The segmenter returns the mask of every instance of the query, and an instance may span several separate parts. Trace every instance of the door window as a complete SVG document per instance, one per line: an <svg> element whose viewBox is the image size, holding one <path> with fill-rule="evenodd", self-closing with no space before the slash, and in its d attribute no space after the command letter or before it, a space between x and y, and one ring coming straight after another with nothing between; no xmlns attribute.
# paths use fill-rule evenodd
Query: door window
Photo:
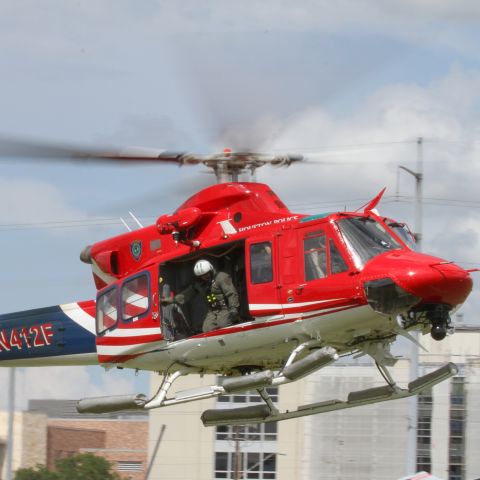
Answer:
<svg viewBox="0 0 480 480"><path fill-rule="evenodd" d="M272 246L270 242L263 242L250 245L250 262L251 280L252 284L258 284L271 282L273 279L272 256Z"/></svg>
<svg viewBox="0 0 480 480"><path fill-rule="evenodd" d="M96 320L97 334L101 334L108 330L113 328L117 324L118 316L118 305L117 290L115 287L100 295L97 301L97 306L96 310L97 316Z"/></svg>
<svg viewBox="0 0 480 480"><path fill-rule="evenodd" d="M134 321L149 310L149 280L148 275L144 273L125 282L122 287L122 292L121 296L122 300L122 321Z"/></svg>
<svg viewBox="0 0 480 480"><path fill-rule="evenodd" d="M308 281L314 280L326 277L328 272L327 267L326 242L326 238L323 231L309 233L304 239L304 264L305 280Z"/></svg>

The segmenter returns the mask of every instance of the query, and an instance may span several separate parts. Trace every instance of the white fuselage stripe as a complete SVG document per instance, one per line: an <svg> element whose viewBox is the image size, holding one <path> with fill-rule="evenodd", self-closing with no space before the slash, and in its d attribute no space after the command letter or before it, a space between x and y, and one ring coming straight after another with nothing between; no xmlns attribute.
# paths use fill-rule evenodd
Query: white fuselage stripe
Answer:
<svg viewBox="0 0 480 480"><path fill-rule="evenodd" d="M117 346L101 345L97 345L97 351L98 355L110 356L138 354L143 353L147 353L158 346L164 344L164 342L152 341L154 342L144 342L136 344Z"/></svg>
<svg viewBox="0 0 480 480"><path fill-rule="evenodd" d="M105 338L114 337L132 337L147 336L151 335L160 334L160 327L155 327L151 328L130 328L126 329L118 328L114 330L107 332L104 336Z"/></svg>
<svg viewBox="0 0 480 480"><path fill-rule="evenodd" d="M298 303L276 304L249 304L250 311L257 311L277 309L291 309L295 308L311 306L316 305L320 305L325 303L329 303L342 300L346 300L343 297L338 299L333 299L317 301L305 302Z"/></svg>
<svg viewBox="0 0 480 480"><path fill-rule="evenodd" d="M90 315L75 303L68 304L60 305L61 310L72 320L80 326L94 335L96 335L95 318Z"/></svg>

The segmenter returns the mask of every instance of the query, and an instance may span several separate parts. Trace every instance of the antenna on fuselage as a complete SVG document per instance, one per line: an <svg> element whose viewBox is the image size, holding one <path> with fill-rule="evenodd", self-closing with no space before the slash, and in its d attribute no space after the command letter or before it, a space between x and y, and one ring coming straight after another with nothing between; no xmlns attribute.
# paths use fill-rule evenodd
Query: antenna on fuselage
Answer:
<svg viewBox="0 0 480 480"><path fill-rule="evenodd" d="M129 214L132 218L139 226L140 228L144 228L144 227L135 215L130 211L129 210Z"/></svg>
<svg viewBox="0 0 480 480"><path fill-rule="evenodd" d="M122 223L125 227L127 230L127 231L131 232L132 230L126 222L121 216L120 219Z"/></svg>

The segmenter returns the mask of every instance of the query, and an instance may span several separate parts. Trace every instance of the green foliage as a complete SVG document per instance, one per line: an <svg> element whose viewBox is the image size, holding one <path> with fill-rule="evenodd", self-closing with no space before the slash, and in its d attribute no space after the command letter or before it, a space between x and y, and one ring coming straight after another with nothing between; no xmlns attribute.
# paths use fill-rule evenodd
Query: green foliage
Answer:
<svg viewBox="0 0 480 480"><path fill-rule="evenodd" d="M56 472L49 471L45 466L38 465L34 468L26 468L18 469L15 473L14 480L60 480L60 478Z"/></svg>
<svg viewBox="0 0 480 480"><path fill-rule="evenodd" d="M105 458L88 453L83 454L79 454L56 461L56 470L60 476L58 477L62 480L116 480L121 478L119 475L110 471L111 465Z"/></svg>
<svg viewBox="0 0 480 480"><path fill-rule="evenodd" d="M56 463L56 471L49 471L46 467L38 465L35 469L18 469L13 480L118 480L122 478L119 475L110 471L111 465L108 461L103 458L89 453L84 453L57 460Z"/></svg>

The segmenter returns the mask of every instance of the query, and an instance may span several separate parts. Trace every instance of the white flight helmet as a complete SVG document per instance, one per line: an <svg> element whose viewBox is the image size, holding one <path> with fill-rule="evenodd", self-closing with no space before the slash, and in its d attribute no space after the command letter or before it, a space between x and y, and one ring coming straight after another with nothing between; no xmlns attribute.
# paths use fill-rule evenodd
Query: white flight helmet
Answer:
<svg viewBox="0 0 480 480"><path fill-rule="evenodd" d="M214 269L212 265L209 261L203 259L197 261L194 267L194 274L198 277L214 271Z"/></svg>

